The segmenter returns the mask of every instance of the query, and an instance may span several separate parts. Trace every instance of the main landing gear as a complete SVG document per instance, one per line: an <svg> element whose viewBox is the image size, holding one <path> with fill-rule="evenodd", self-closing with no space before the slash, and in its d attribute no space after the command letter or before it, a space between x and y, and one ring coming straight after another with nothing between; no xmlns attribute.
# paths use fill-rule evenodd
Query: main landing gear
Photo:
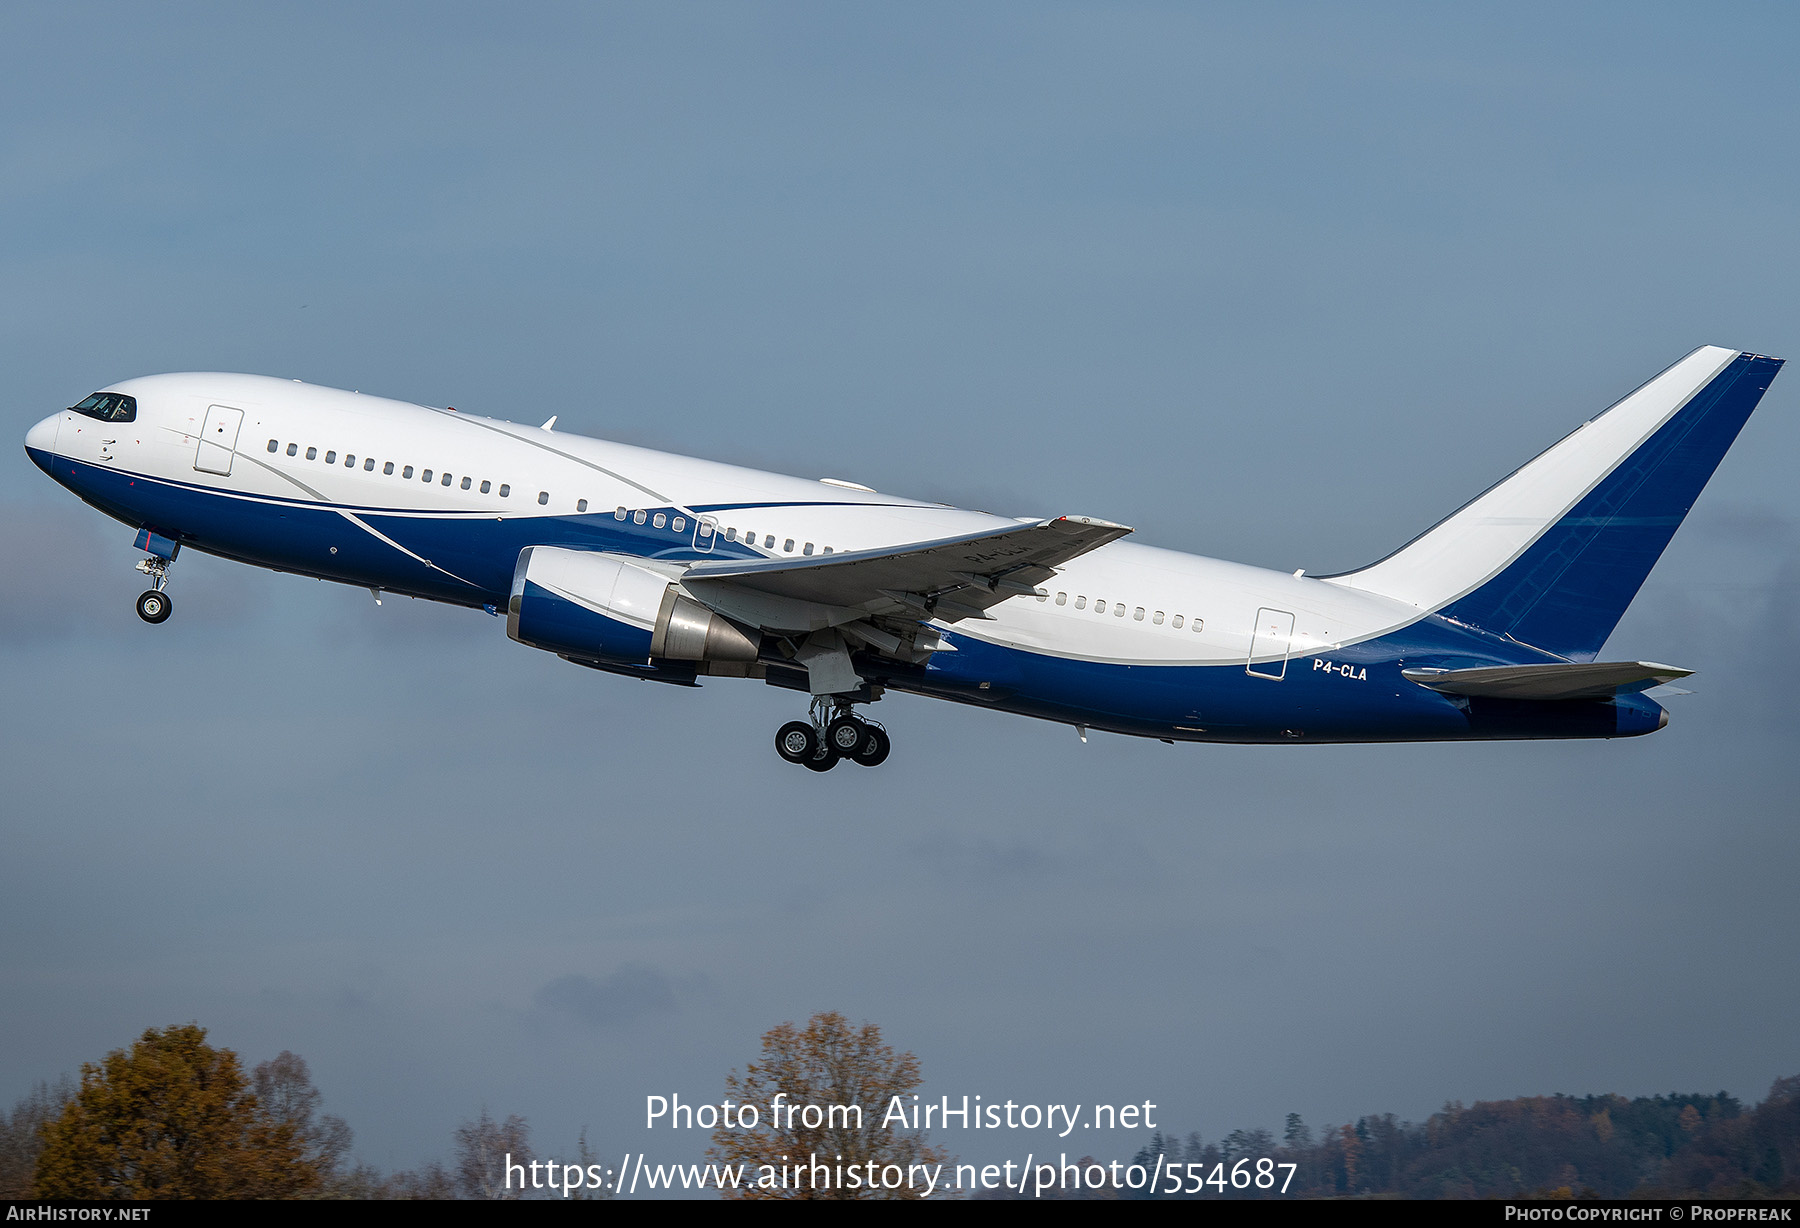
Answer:
<svg viewBox="0 0 1800 1228"><path fill-rule="evenodd" d="M812 701L812 720L788 722L776 734L776 749L783 759L819 772L828 771L845 758L867 768L877 766L887 758L891 748L889 736L881 726L857 717L849 704L823 697Z"/></svg>
<svg viewBox="0 0 1800 1228"><path fill-rule="evenodd" d="M136 606L138 616L148 623L159 624L168 619L172 611L172 602L165 590L172 560L153 555L138 562L135 569L151 577L153 587L137 597Z"/></svg>

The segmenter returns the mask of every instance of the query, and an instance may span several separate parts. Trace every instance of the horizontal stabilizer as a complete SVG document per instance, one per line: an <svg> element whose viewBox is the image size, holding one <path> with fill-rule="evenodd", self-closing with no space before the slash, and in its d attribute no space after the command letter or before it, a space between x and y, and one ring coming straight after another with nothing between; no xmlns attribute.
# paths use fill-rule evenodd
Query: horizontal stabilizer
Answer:
<svg viewBox="0 0 1800 1228"><path fill-rule="evenodd" d="M722 583L789 600L882 614L912 609L915 616L952 620L987 617L983 611L1052 577L1055 567L1132 532L1128 527L1087 517L1060 517L983 533L877 550L793 558L707 561L690 566L682 579L699 593L703 584Z"/></svg>
<svg viewBox="0 0 1800 1228"><path fill-rule="evenodd" d="M1691 675L1693 671L1652 662L1598 662L1569 664L1559 663L1456 669L1411 668L1401 671L1407 679L1434 691L1454 695L1536 701L1603 699L1642 691Z"/></svg>

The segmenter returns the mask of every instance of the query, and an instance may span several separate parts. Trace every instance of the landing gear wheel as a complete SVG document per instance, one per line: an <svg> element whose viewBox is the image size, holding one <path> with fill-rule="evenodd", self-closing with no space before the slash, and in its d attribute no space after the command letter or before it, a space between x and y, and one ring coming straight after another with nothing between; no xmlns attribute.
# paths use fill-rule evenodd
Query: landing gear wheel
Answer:
<svg viewBox="0 0 1800 1228"><path fill-rule="evenodd" d="M891 740L884 730L877 726L869 725L864 727L865 736L863 742L850 756L857 764L866 767L876 767L886 760L891 750Z"/></svg>
<svg viewBox="0 0 1800 1228"><path fill-rule="evenodd" d="M822 740L813 756L804 761L803 766L815 772L824 772L833 769L842 757L830 743Z"/></svg>
<svg viewBox="0 0 1800 1228"><path fill-rule="evenodd" d="M139 617L148 623L159 624L166 620L172 612L172 604L166 593L156 590L149 590L142 593L136 601L136 609Z"/></svg>
<svg viewBox="0 0 1800 1228"><path fill-rule="evenodd" d="M810 765L809 761L816 755L822 744L815 729L810 723L795 721L783 725L777 733L775 743L779 755L790 763Z"/></svg>
<svg viewBox="0 0 1800 1228"><path fill-rule="evenodd" d="M831 721L825 730L825 741L841 756L852 758L867 739L869 727L852 715L842 715Z"/></svg>

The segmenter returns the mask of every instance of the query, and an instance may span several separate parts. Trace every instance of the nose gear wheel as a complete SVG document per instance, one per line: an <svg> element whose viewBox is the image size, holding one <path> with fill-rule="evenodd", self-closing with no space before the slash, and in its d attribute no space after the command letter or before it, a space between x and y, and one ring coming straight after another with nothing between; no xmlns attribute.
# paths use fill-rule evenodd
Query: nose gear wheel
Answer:
<svg viewBox="0 0 1800 1228"><path fill-rule="evenodd" d="M168 580L168 571L172 560L153 555L139 561L135 568L151 578L152 588L141 594L136 601L137 614L147 623L158 624L166 620L172 612L172 602L165 590Z"/></svg>

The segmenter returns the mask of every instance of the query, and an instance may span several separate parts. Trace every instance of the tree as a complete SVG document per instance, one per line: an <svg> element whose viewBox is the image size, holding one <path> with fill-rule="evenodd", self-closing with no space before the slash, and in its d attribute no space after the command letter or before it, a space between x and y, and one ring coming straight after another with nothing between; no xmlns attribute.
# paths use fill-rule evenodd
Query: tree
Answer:
<svg viewBox="0 0 1800 1228"><path fill-rule="evenodd" d="M457 1182L452 1174L439 1162L431 1161L420 1169L395 1173L384 1180L371 1171L367 1189L352 1193L351 1197L403 1200L452 1200L461 1196ZM359 1170L351 1174L352 1182L363 1174Z"/></svg>
<svg viewBox="0 0 1800 1228"><path fill-rule="evenodd" d="M321 1096L312 1083L306 1062L297 1055L285 1050L274 1059L258 1064L253 1070L252 1081L260 1109L272 1123L289 1126L307 1161L327 1184L338 1179L340 1166L352 1146L353 1134L344 1120L334 1115L315 1116Z"/></svg>
<svg viewBox="0 0 1800 1228"><path fill-rule="evenodd" d="M42 1149L42 1127L62 1114L66 1105L75 1098L76 1089L72 1080L65 1074L53 1084L40 1081L15 1106L10 1114L0 1113L0 1198L17 1199L30 1195L37 1159Z"/></svg>
<svg viewBox="0 0 1800 1228"><path fill-rule="evenodd" d="M921 1129L891 1129L883 1120L896 1096L910 1109L910 1095L921 1081L917 1060L911 1052L896 1054L873 1023L854 1028L837 1011L815 1014L803 1029L788 1021L763 1034L761 1059L727 1078L727 1099L744 1110L755 1109L753 1125L734 1109L736 1129L721 1122L708 1157L719 1163L745 1166L744 1179L724 1196L743 1199L888 1199L920 1197L924 1190L910 1183L893 1188L867 1182L870 1163L877 1173L893 1164L908 1174L912 1165L942 1165L951 1161L944 1151L928 1145ZM815 1157L825 1168L816 1185L810 1169ZM865 1176L854 1183L839 1175L860 1168ZM795 1180L795 1166L803 1166L804 1176Z"/></svg>
<svg viewBox="0 0 1800 1228"><path fill-rule="evenodd" d="M44 1126L32 1193L37 1197L95 1199L270 1198L299 1197L318 1192L323 1180L293 1122L272 1118L250 1089L233 1051L207 1045L205 1029L189 1024L145 1032L130 1048L113 1051L101 1063L83 1065L80 1089L58 1117Z"/></svg>
<svg viewBox="0 0 1800 1228"><path fill-rule="evenodd" d="M608 1183L595 1188L584 1184L574 1190L571 1197L574 1201L608 1200L614 1198L616 1194L615 1185ZM600 1156L595 1153L589 1145L585 1124L579 1134L577 1153L577 1162L584 1172L594 1165L605 1166Z"/></svg>
<svg viewBox="0 0 1800 1228"><path fill-rule="evenodd" d="M455 1133L457 1155L454 1176L459 1195L467 1199L515 1200L523 1197L526 1186L523 1177L509 1187L506 1178L506 1167L509 1162L529 1172L533 1157L529 1140L529 1127L524 1118L513 1114L501 1122L494 1121L483 1106L477 1119L464 1123Z"/></svg>

